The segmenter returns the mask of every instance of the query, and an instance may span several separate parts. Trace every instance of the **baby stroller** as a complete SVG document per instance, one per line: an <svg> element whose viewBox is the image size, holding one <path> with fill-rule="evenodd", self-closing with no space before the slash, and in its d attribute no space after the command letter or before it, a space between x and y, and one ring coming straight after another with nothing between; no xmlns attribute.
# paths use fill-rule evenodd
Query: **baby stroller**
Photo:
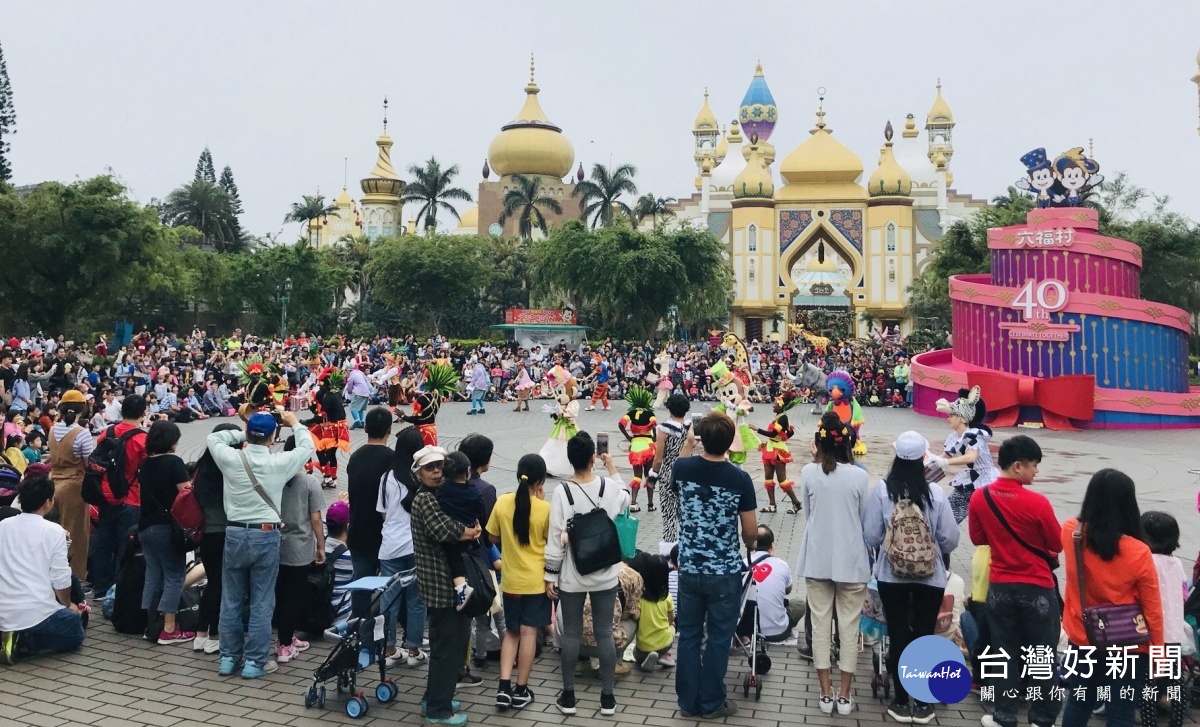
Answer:
<svg viewBox="0 0 1200 727"><path fill-rule="evenodd" d="M401 573L390 577L367 577L356 580L338 589L342 591L371 590L371 618L353 618L348 622L346 632L313 674L312 683L305 696L305 708L324 707L326 699L326 681L336 680L337 694L349 695L344 711L351 718L359 718L368 712L368 702L362 692L356 692L357 676L377 663L379 668L379 682L375 690L375 697L380 704L390 703L400 690L386 674L385 613L389 604L381 604L381 600L401 578Z"/></svg>
<svg viewBox="0 0 1200 727"><path fill-rule="evenodd" d="M863 645L869 647L871 652L872 674L871 688L872 696L881 701L889 701L891 693L891 684L887 672L887 663L889 644L886 622L879 594L877 581L873 577L867 584L867 595L862 612L859 629ZM871 553L870 557L872 573L877 553Z"/></svg>
<svg viewBox="0 0 1200 727"><path fill-rule="evenodd" d="M767 652L768 641L760 634L757 604L757 584L754 577L754 568L768 557L768 553L756 553L750 551L747 558L748 567L742 578L741 619L735 637L735 644L746 656L750 671L743 677L742 684L743 697L748 698L753 688L755 701L760 700L763 687L763 676L767 674L771 667L771 659Z"/></svg>

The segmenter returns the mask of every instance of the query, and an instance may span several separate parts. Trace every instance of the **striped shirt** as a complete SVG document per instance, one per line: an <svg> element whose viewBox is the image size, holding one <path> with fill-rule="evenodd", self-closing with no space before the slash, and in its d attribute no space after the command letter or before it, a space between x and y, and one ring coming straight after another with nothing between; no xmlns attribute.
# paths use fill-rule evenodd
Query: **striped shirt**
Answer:
<svg viewBox="0 0 1200 727"><path fill-rule="evenodd" d="M334 590L331 597L331 603L335 610L334 623L346 621L350 618L351 602L348 592L336 590L353 581L353 569L350 550L346 549L338 558L334 565ZM327 536L325 550L327 556L344 543L338 539Z"/></svg>
<svg viewBox="0 0 1200 727"><path fill-rule="evenodd" d="M89 457L94 450L95 446L94 440L90 431L89 432L85 426L75 439L72 448L72 454L81 459L85 459ZM81 426L77 423L76 425L67 425L65 422L59 421L53 425L52 434L55 440L61 442L75 426Z"/></svg>

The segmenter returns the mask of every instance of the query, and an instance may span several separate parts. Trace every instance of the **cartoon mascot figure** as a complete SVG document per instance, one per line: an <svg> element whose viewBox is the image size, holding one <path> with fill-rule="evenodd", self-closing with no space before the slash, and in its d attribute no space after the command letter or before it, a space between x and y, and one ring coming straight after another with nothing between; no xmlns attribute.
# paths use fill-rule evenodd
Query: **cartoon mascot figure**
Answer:
<svg viewBox="0 0 1200 727"><path fill-rule="evenodd" d="M787 441L794 435L794 429L789 420L788 413L799 402L799 398L793 390L785 390L775 400L773 406L774 417L769 425L764 429L759 429L757 433L768 439L760 447L764 472L764 483L770 503L761 510L765 513L777 513L775 497L776 482L791 501L791 507L786 511L789 515L801 512L801 504L794 491L794 481L787 478L786 468L793 460Z"/></svg>
<svg viewBox="0 0 1200 727"><path fill-rule="evenodd" d="M748 452L758 448L760 443L756 434L746 421L751 405L746 396L747 389L743 380L730 371L726 363L720 360L710 369L715 385L715 395L720 403L712 410L724 414L734 421L737 432L729 452L730 462L740 467L745 464Z"/></svg>
<svg viewBox="0 0 1200 727"><path fill-rule="evenodd" d="M835 370L827 376L827 388L830 398L825 410L836 412L842 422L849 425L854 431L856 440L852 453L857 457L864 456L867 452L865 444L861 438L860 430L865 421L859 404L854 397L855 391L854 383L849 373L844 370Z"/></svg>

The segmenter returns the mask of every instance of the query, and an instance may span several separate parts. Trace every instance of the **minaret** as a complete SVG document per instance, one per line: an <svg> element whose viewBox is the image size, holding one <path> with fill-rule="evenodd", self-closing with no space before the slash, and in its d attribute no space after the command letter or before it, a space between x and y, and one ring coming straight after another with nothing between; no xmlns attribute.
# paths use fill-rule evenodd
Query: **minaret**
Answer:
<svg viewBox="0 0 1200 727"><path fill-rule="evenodd" d="M373 239L382 236L389 236L400 232L399 224L401 203L400 196L406 184L400 179L393 168L390 153L393 139L387 134L387 112L388 102L385 96L384 103L383 133L377 139L378 154L376 163L369 175L361 180L360 186L364 194L361 201L364 231L368 238Z"/></svg>
<svg viewBox="0 0 1200 727"><path fill-rule="evenodd" d="M944 162L947 167L954 153L952 134L955 122L949 106L942 96L942 84L938 78L936 98L927 116L926 129L928 133L928 152L931 163L937 164L934 158L935 152L940 152L944 157Z"/></svg>
<svg viewBox="0 0 1200 727"><path fill-rule="evenodd" d="M694 153L693 157L697 167L698 174L702 174L703 161L706 156L711 158L721 137L716 118L709 104L709 91L705 87L703 104L695 119L692 131L694 138ZM698 176L696 183L699 188L701 182Z"/></svg>

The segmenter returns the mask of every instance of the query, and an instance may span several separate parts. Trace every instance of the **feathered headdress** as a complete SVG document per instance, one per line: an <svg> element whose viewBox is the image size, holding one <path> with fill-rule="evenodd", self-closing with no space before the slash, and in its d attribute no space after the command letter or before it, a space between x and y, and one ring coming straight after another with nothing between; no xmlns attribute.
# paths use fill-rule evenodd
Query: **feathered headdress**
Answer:
<svg viewBox="0 0 1200 727"><path fill-rule="evenodd" d="M459 377L453 366L441 364L431 364L426 369L427 374L422 388L427 392L434 394L439 398L444 398L456 391Z"/></svg>
<svg viewBox="0 0 1200 727"><path fill-rule="evenodd" d="M830 373L826 376L826 390L832 393L834 388L840 389L844 398L851 399L855 396L855 386L853 380L847 371L838 369Z"/></svg>
<svg viewBox="0 0 1200 727"><path fill-rule="evenodd" d="M326 367L318 376L318 381L325 387L331 390L339 390L344 386L345 374L341 369L336 367Z"/></svg>
<svg viewBox="0 0 1200 727"><path fill-rule="evenodd" d="M631 386L626 393L626 401L628 405L628 413L631 417L639 410L648 410L652 409L654 396L649 390L639 386Z"/></svg>
<svg viewBox="0 0 1200 727"><path fill-rule="evenodd" d="M775 399L775 403L780 409L781 414L791 410L800 402L800 398L794 391L789 389L780 393L780 395Z"/></svg>
<svg viewBox="0 0 1200 727"><path fill-rule="evenodd" d="M246 361L239 363L239 376L246 390L247 401L257 408L273 404L273 381L277 371L276 367L265 365L256 356Z"/></svg>

